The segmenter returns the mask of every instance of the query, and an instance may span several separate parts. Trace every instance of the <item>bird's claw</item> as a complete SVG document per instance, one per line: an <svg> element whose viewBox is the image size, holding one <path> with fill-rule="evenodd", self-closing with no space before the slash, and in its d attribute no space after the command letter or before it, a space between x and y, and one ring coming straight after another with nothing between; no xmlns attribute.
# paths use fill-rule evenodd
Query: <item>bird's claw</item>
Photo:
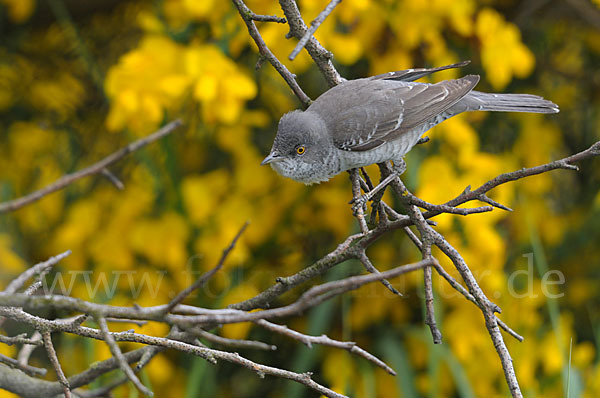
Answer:
<svg viewBox="0 0 600 398"><path fill-rule="evenodd" d="M365 194L356 197L350 201L350 204L352 204L352 210L354 215L358 214L359 209L362 209L364 213L365 212L367 211L367 203L369 199L369 195Z"/></svg>

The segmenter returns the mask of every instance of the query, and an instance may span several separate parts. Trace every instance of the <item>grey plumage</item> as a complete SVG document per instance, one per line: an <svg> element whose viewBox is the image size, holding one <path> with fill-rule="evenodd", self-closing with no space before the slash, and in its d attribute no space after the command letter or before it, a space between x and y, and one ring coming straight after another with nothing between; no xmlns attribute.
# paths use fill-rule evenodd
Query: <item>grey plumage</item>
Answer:
<svg viewBox="0 0 600 398"><path fill-rule="evenodd" d="M450 117L466 111L494 111L548 113L555 113L559 111L555 104L538 96L526 94L489 94L473 90L479 80L479 76L469 75L459 79L443 81L435 84L419 83L412 81L434 72L465 65L465 62L431 69L411 69L345 82L328 90L313 102L306 111L293 111L286 114L280 120L278 130L271 152L261 164L269 163L279 174L307 184L324 181L345 170L390 160L400 161L426 131Z"/></svg>

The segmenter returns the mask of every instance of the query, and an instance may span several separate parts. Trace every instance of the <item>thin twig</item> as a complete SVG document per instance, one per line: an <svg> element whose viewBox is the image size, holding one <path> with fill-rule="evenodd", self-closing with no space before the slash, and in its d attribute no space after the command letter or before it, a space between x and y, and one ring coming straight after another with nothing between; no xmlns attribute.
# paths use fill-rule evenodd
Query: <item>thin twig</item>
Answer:
<svg viewBox="0 0 600 398"><path fill-rule="evenodd" d="M4 290L3 293L14 293L24 286L25 282L35 275L40 274L53 266L63 259L71 254L71 249L66 251L53 257L52 257L45 261L37 264L29 268L19 275L19 276L12 280Z"/></svg>
<svg viewBox="0 0 600 398"><path fill-rule="evenodd" d="M398 196L408 210L408 215L415 224L421 235L421 240L407 227L403 227L405 231L421 252L423 260L430 260L437 264L437 260L433 258L431 251L432 239L428 229L432 228L428 225L421 212L417 207L417 202L421 200L410 193L403 184L400 178L395 175L388 163L381 163L379 166L382 179L386 180L393 176L391 183ZM431 267L426 267L424 271L425 311L425 322L430 329L434 344L441 344L442 340L442 335L437 325L435 314L433 289Z"/></svg>
<svg viewBox="0 0 600 398"><path fill-rule="evenodd" d="M155 354L154 348L162 349L169 348L199 356L215 363L217 358L240 365L257 372L259 376L270 375L289 379L303 384L328 397L344 397L312 380L309 373L302 374L260 364L249 360L236 353L225 352L195 345L171 339L151 336L130 332L110 332L103 317L96 317L101 330L80 326L76 326L69 322L59 322L47 320L22 312L18 320L28 323L38 324L48 328L56 327L60 330L86 337L103 340L108 344L113 354L113 362L104 361L85 372L70 379L71 385L77 387L88 383L110 368L128 369L132 375L134 373L128 364L137 360L141 362L147 353ZM123 354L115 341L134 342L149 345L144 348ZM241 314L246 314L242 311L234 311ZM131 376L127 375L130 381Z"/></svg>
<svg viewBox="0 0 600 398"><path fill-rule="evenodd" d="M311 36L305 46L308 52L327 82L330 87L340 84L344 80L334 66L332 60L333 54L324 48L314 36ZM302 18L295 0L279 0L280 5L285 15L290 27L290 31L287 37L291 37L302 38L308 29Z"/></svg>
<svg viewBox="0 0 600 398"><path fill-rule="evenodd" d="M388 279L432 265L432 260L423 260L419 262L403 265L376 274L372 274L349 277L343 279L314 286L304 293L293 303L283 307L248 313L243 311L218 312L214 311L201 315L193 316L170 315L168 319L170 322L179 324L183 327L206 323L214 323L219 324L243 322L244 321L255 321L259 319L269 319L285 317L298 314L323 302L331 298L349 291L357 289L363 285L384 279Z"/></svg>
<svg viewBox="0 0 600 398"><path fill-rule="evenodd" d="M100 172L100 174L106 178L119 190L123 190L125 187L122 181L117 178L108 168L103 168Z"/></svg>
<svg viewBox="0 0 600 398"><path fill-rule="evenodd" d="M140 327L145 325L148 323L147 321L130 319L118 318L111 317L107 317L104 319L108 322L115 323L131 323L136 325Z"/></svg>
<svg viewBox="0 0 600 398"><path fill-rule="evenodd" d="M50 269L60 261L72 253L68 250L32 267L26 270L10 282L3 292L8 294L17 292L18 290L22 288L26 281L35 275L37 275L40 280L36 282L25 291L26 295L32 295L42 285L41 280ZM0 326L2 326L5 320L4 318L0 316Z"/></svg>
<svg viewBox="0 0 600 398"><path fill-rule="evenodd" d="M99 316L95 318L99 326L105 341L109 348L112 354L116 358L120 368L131 382L135 385L137 389L147 396L153 396L153 392L146 388L132 370L114 339L113 335L111 334L106 321L104 317Z"/></svg>
<svg viewBox="0 0 600 398"><path fill-rule="evenodd" d="M34 367L29 365L25 365L21 364L16 360L7 356L0 354L0 362L9 366L13 368L18 369L27 374L31 376L45 376L46 372L46 369Z"/></svg>
<svg viewBox="0 0 600 398"><path fill-rule="evenodd" d="M24 344L18 354L17 358L18 362L22 365L28 365L29 359L34 350L39 346L43 345L41 333L36 330L31 337L30 340L32 340L33 344Z"/></svg>
<svg viewBox="0 0 600 398"><path fill-rule="evenodd" d="M252 12L250 15L250 18L255 21L262 22L272 22L281 23L283 24L287 22L285 18L276 16L274 15L259 15Z"/></svg>
<svg viewBox="0 0 600 398"><path fill-rule="evenodd" d="M465 297L469 301L477 305L477 302L473 296L455 279L438 263L434 264L434 266L439 275L443 277L451 286ZM498 325L504 330L516 339L521 342L525 339L512 329L504 322L498 318L497 319Z"/></svg>
<svg viewBox="0 0 600 398"><path fill-rule="evenodd" d="M522 394L516 376L512 359L500 332L498 322L494 312L499 312L499 307L491 302L485 295L479 286L471 271L460 254L436 231L431 230L435 237L435 243L452 261L474 297L484 316L487 329L500 359L509 389L513 398L522 398Z"/></svg>
<svg viewBox="0 0 600 398"><path fill-rule="evenodd" d="M199 328L195 328L193 329L188 329L188 332L197 336L202 339L227 347L264 350L269 351L273 351L277 349L276 345L267 344L260 341L246 340L225 338L211 333Z"/></svg>
<svg viewBox="0 0 600 398"><path fill-rule="evenodd" d="M426 314L426 318L425 323L429 326L432 336L434 344L442 344L442 335L437 325L435 317L434 302L433 290L432 283L432 276L431 267L424 268L424 282L425 296Z"/></svg>
<svg viewBox="0 0 600 398"><path fill-rule="evenodd" d="M62 189L74 182L84 177L100 173L108 166L118 161L127 155L171 133L182 124L182 120L176 120L166 125L152 134L131 143L90 166L76 172L65 175L53 183L41 189L19 198L2 203L0 203L0 213L13 211L38 200L49 194Z"/></svg>
<svg viewBox="0 0 600 398"><path fill-rule="evenodd" d="M392 182L392 186L398 195L400 199L404 201L409 211L409 215L411 219L417 227L421 235L422 247L426 249L431 243L435 244L453 263L468 287L469 291L475 299L476 304L481 310L484 316L487 329L501 362L507 384L513 398L521 398L522 394L514 369L512 358L507 348L499 328L498 319L493 312L500 312L500 308L489 300L480 287L466 263L458 251L448 243L445 238L426 223L424 216L410 201L408 191L400 179L398 178ZM382 164L380 167L387 169L388 164Z"/></svg>
<svg viewBox="0 0 600 398"><path fill-rule="evenodd" d="M295 79L295 75L288 70L271 51L265 43L256 26L253 17L257 15L247 7L243 0L232 0L244 22L246 25L249 34L257 46L261 57L269 61L286 82L293 92L306 109L311 104L311 100L299 86Z"/></svg>
<svg viewBox="0 0 600 398"><path fill-rule="evenodd" d="M0 342L5 344L11 346L15 344L36 345L42 345L41 341L31 338L27 338L27 333L22 333L15 336L8 336L0 335Z"/></svg>
<svg viewBox="0 0 600 398"><path fill-rule="evenodd" d="M334 266L355 256L350 247L364 235L356 234L348 237L332 251L311 265L302 269L297 273L288 277L281 277L277 278L277 283L266 290L251 298L235 304L229 305L228 308L244 310L247 311L258 308L267 308L271 302L284 293L306 282L311 279L323 274Z"/></svg>
<svg viewBox="0 0 600 398"><path fill-rule="evenodd" d="M51 335L49 331L44 331L41 333L45 349L52 365L57 375L59 383L63 386L63 390L65 398L71 398L71 388L69 382L66 377L62 369L52 342Z"/></svg>
<svg viewBox="0 0 600 398"><path fill-rule="evenodd" d="M111 396L110 392L116 388L128 382L130 380L126 376L122 376L122 377L118 379L113 381L102 387L92 390L86 390L78 389L74 391L79 397L84 398L90 398Z"/></svg>
<svg viewBox="0 0 600 398"><path fill-rule="evenodd" d="M364 251L359 255L359 260L363 264L365 268L368 272L376 274L380 272L372 263ZM394 294L402 297L402 294L390 284L390 282L385 279L382 279L381 282L384 286Z"/></svg>
<svg viewBox="0 0 600 398"><path fill-rule="evenodd" d="M0 367L0 377L14 378L19 383L11 383L12 391L20 396L27 397L36 398L41 396L46 397L53 397L63 392L63 387L58 381L54 382L47 381L28 376L22 374L20 370L11 372L12 368ZM72 388L76 388L84 386L106 373L118 368L119 366L115 358L112 357L106 360L94 363L94 365L82 372L73 376L69 377L69 382ZM145 347L125 353L124 355L128 363L135 362L139 360L148 347ZM42 372L47 372L43 368Z"/></svg>
<svg viewBox="0 0 600 398"><path fill-rule="evenodd" d="M600 140L585 150L573 155L541 165L501 174L483 184L475 190L471 190L469 186L460 195L444 204L446 206L450 206L454 207L472 200L479 200L486 201L481 196L497 186L524 178L535 175L558 169L564 169L573 170L573 163L589 159L600 155ZM443 211L436 210L423 213L425 218L430 218L442 213Z"/></svg>
<svg viewBox="0 0 600 398"><path fill-rule="evenodd" d="M295 58L305 46L316 31L333 10L342 0L331 0L329 4L325 8L311 23L310 27L304 34L288 58L293 61Z"/></svg>
<svg viewBox="0 0 600 398"><path fill-rule="evenodd" d="M246 221L235 236L227 247L223 251L220 259L215 267L202 275L191 285L182 291L174 298L170 301L165 311L166 314L171 311L176 305L181 303L191 292L201 287L217 272L221 269L228 255L235 246L238 240L249 224L249 221Z"/></svg>
<svg viewBox="0 0 600 398"><path fill-rule="evenodd" d="M316 344L338 348L341 348L347 350L351 353L362 357L368 361L373 363L383 369L388 373L395 376L396 372L390 367L378 358L359 347L353 342L345 342L334 340L325 335L317 336L312 336L300 333L294 330L290 329L286 326L277 324L264 320L259 320L254 323L268 330L284 335L301 342L311 349L313 344Z"/></svg>

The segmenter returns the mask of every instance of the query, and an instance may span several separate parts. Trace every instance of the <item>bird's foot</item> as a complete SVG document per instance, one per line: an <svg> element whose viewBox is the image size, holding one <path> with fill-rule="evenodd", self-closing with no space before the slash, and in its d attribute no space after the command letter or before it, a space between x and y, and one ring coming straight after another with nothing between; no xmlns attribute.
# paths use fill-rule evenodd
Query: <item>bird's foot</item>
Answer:
<svg viewBox="0 0 600 398"><path fill-rule="evenodd" d="M352 210L354 217L358 214L360 209L362 209L363 213L366 213L367 209L367 202L371 199L373 195L368 195L371 193L369 192L354 198L349 202L352 206Z"/></svg>
<svg viewBox="0 0 600 398"><path fill-rule="evenodd" d="M406 163L403 158L402 158L398 160L394 160L394 163L392 167L393 171L394 177L398 177L400 176L406 171L407 167Z"/></svg>

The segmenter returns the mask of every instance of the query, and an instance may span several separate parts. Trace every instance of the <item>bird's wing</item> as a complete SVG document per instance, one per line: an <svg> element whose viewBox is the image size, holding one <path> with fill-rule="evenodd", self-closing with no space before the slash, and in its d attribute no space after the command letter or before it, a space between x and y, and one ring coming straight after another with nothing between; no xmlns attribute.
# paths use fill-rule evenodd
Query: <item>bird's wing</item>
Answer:
<svg viewBox="0 0 600 398"><path fill-rule="evenodd" d="M470 62L470 60L466 60L461 62L449 65L433 68L417 68L398 71L390 72L383 74L370 77L369 80L392 80L410 82L417 80L423 77L433 73L449 69L458 68L468 65Z"/></svg>
<svg viewBox="0 0 600 398"><path fill-rule="evenodd" d="M324 120L333 138L334 145L340 149L352 151L365 151L378 147L387 141L391 141L434 117L452 106L473 89L479 80L478 76L470 75L456 80L449 80L434 84L412 83L380 80L360 79L346 82L329 90L315 101L307 110L318 113Z"/></svg>

